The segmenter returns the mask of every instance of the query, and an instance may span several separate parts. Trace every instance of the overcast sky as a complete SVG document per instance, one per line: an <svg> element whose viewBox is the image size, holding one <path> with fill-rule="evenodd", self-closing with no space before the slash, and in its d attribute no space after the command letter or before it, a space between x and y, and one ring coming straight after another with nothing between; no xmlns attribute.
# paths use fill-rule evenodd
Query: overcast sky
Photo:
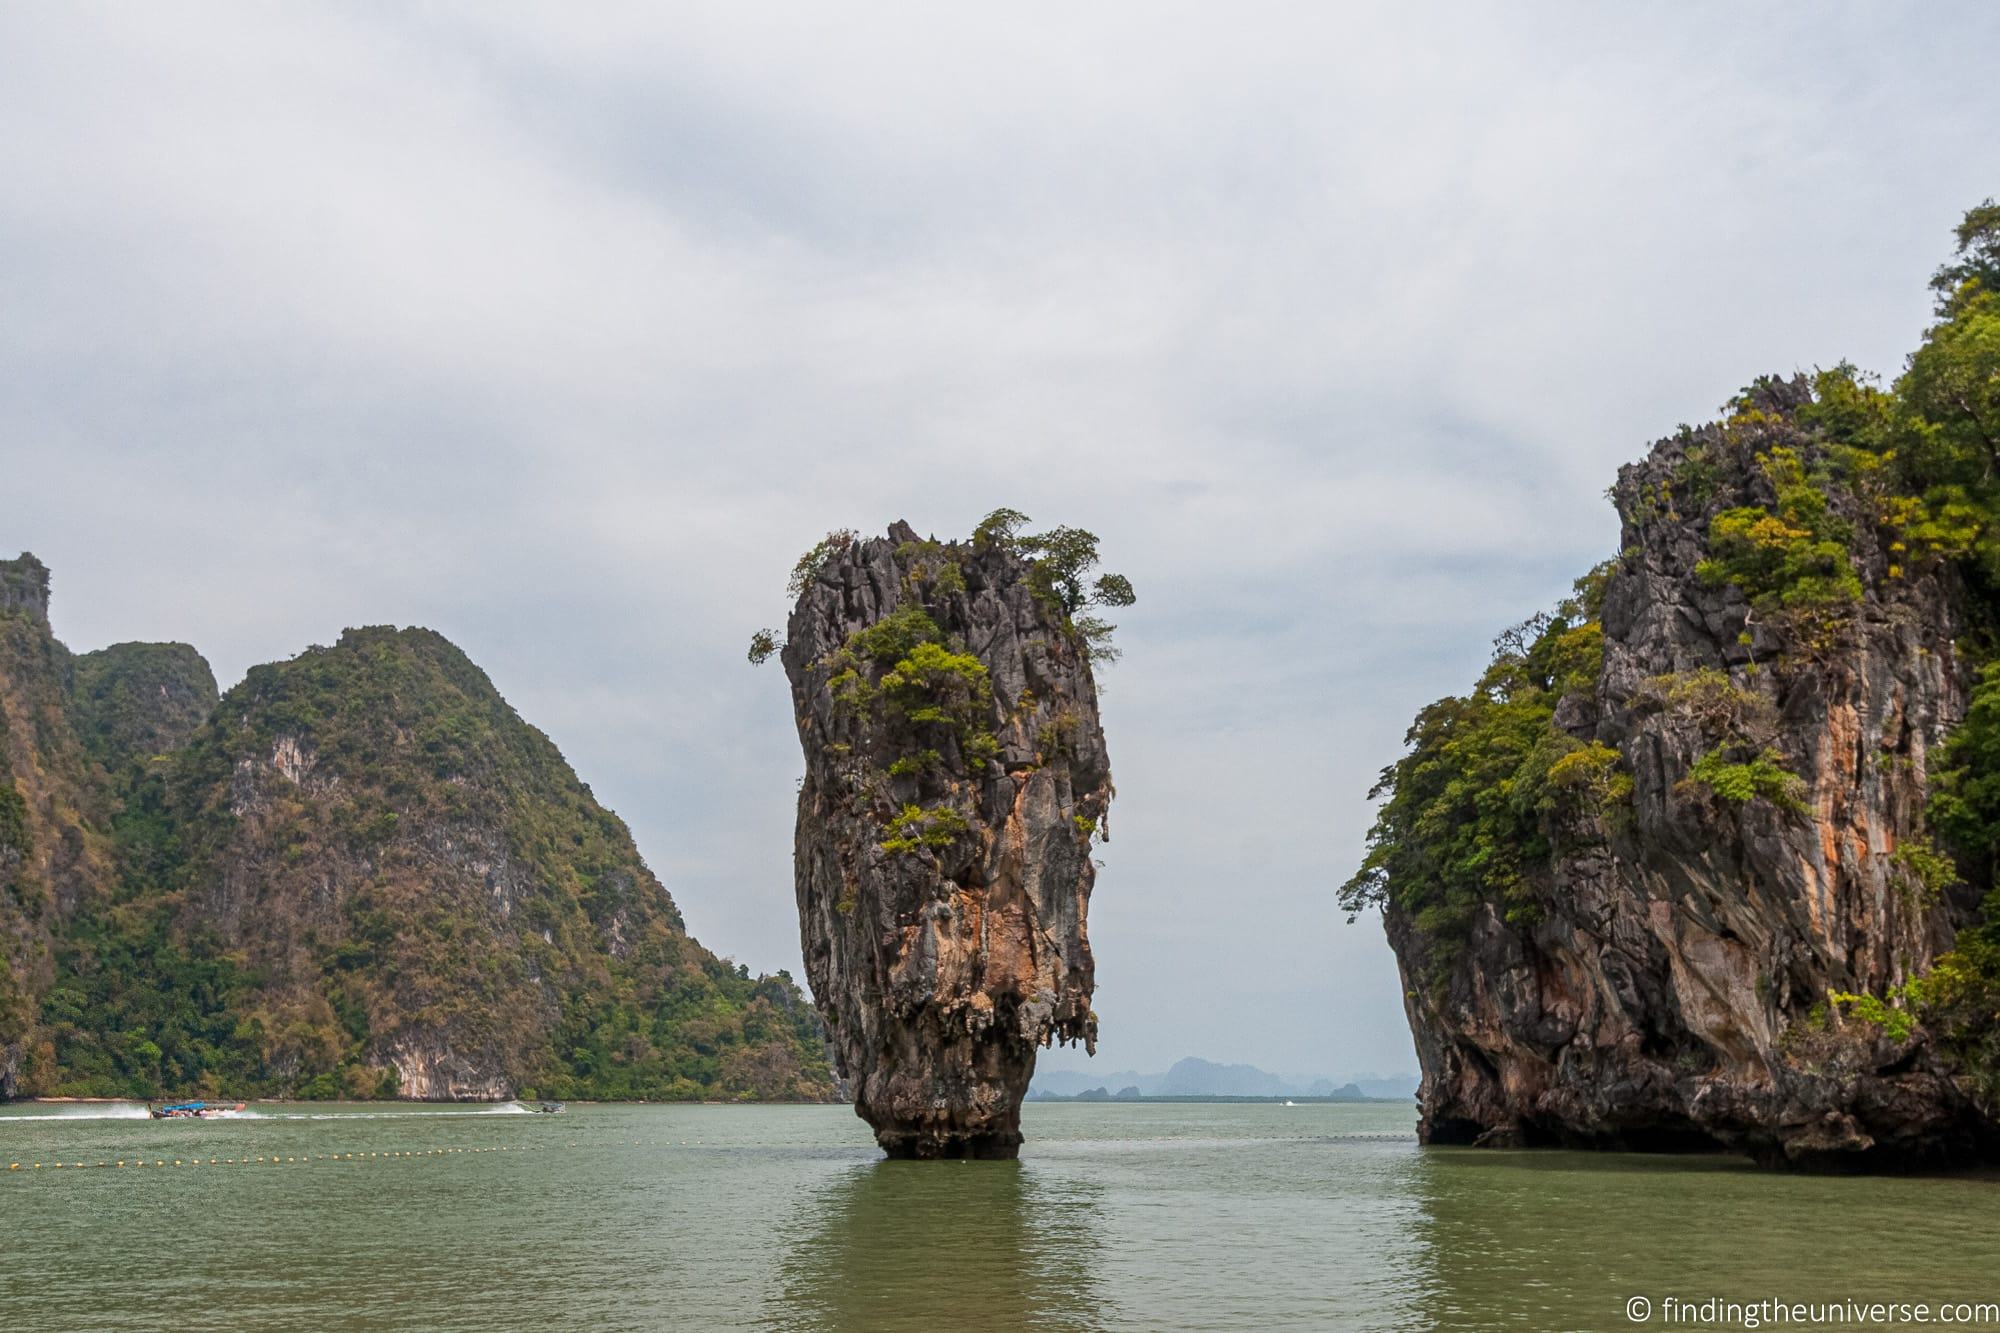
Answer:
<svg viewBox="0 0 2000 1333"><path fill-rule="evenodd" d="M625 819L701 941L758 969L800 969L789 860L798 751L782 673L744 665L748 632L783 620L790 563L829 527L962 534L996 505L1091 529L1137 590L1103 708L1119 792L1093 909L1104 1069L1162 1067L1186 1053L1295 1071L1415 1070L1391 958L1375 920L1347 927L1332 903L1371 817L1366 792L1420 705L1471 682L1495 632L1553 601L1618 539L1603 493L1617 466L1756 375L1840 360L1892 372L1917 336L1958 213L2000 188L2000 12L1989 5L722 5L480 4L8 5L0 10L0 542L53 566L56 631L79 651L130 638L192 641L224 681L366 623L427 624L460 644Z"/></svg>

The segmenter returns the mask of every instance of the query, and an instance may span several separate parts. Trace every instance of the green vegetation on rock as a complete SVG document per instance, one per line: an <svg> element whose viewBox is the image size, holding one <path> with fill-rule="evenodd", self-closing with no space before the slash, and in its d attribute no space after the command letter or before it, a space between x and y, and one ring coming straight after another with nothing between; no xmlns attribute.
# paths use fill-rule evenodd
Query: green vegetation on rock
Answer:
<svg viewBox="0 0 2000 1333"><path fill-rule="evenodd" d="M0 776L0 1045L18 1051L18 1094L393 1096L405 1085L428 1096L491 1096L519 1090L564 1097L828 1099L833 1092L820 1023L787 975L755 978L694 942L620 820L598 804L545 735L524 723L463 653L429 630L361 629L289 661L256 668L217 705L208 667L185 645L126 644L72 659L48 634L46 619L17 610L0 614L0 740L17 728ZM26 873L28 849L47 836L69 850L46 872Z"/></svg>
<svg viewBox="0 0 2000 1333"><path fill-rule="evenodd" d="M1922 1028L1953 1054L1965 1079L2000 1109L2000 628L2000 255L2000 208L1990 200L1965 215L1954 259L1936 273L1937 319L1888 388L1846 364L1815 372L1806 388L1760 380L1727 406L1725 420L1662 445L1671 466L1621 494L1626 523L1650 540L1659 524L1691 526L1703 537L1697 583L1748 605L1734 660L1618 687L1612 703L1636 719L1656 710L1693 720L1710 748L1686 758L1665 775L1678 791L1710 793L1722 806L1788 821L1808 818L1805 780L1787 765L1775 690L1750 688L1770 670L1788 677L1832 658L1858 632L1857 613L1903 615L1897 592L1919 574L1945 577L1964 616L1956 654L1978 670L1967 716L1929 768L1928 824L1894 851L1895 882L1914 910L1952 910L1964 921L1954 950L1888 997L1836 995L1848 1014L1901 1039ZM1441 969L1481 911L1531 922L1550 883L1559 840L1593 831L1564 812L1563 792L1587 792L1600 809L1631 796L1631 754L1602 739L1576 740L1554 721L1564 694L1599 691L1597 660L1562 648L1597 615L1587 596L1506 639L1472 694L1424 708L1408 734L1409 753L1385 770L1373 794L1382 800L1361 868L1338 895L1349 912L1382 905L1401 913ZM1632 547L1623 558L1640 577L1639 561L1678 540L1664 533L1657 548ZM1983 896L1983 911L1967 913L1964 900ZM1726 486L1737 503L1714 506Z"/></svg>
<svg viewBox="0 0 2000 1333"><path fill-rule="evenodd" d="M988 515L974 531L974 546L1007 548L1032 560L1030 585L1038 596L1058 609L1088 648L1094 662L1115 662L1120 654L1111 640L1116 627L1096 614L1092 608L1132 606L1137 598L1130 580L1121 574L1105 573L1091 581L1090 574L1100 563L1097 536L1080 528L1058 527L1039 534L1021 533L1029 518L1018 511L1002 508Z"/></svg>
<svg viewBox="0 0 2000 1333"><path fill-rule="evenodd" d="M1339 889L1339 904L1351 913L1392 903L1412 918L1419 932L1445 940L1460 937L1487 903L1518 920L1534 916L1556 832L1548 815L1563 795L1581 790L1609 803L1629 793L1613 755L1579 742L1552 726L1556 707L1568 692L1591 689L1602 663L1602 634L1595 618L1604 583L1601 572L1584 579L1553 616L1539 616L1500 638L1491 664L1470 696L1442 700L1421 711L1407 736L1410 752L1385 770L1371 795L1382 800L1361 869Z"/></svg>
<svg viewBox="0 0 2000 1333"><path fill-rule="evenodd" d="M1736 747L1725 747L1710 750L1695 761L1684 781L1707 789L1720 799L1733 805L1741 805L1754 799L1761 799L1789 812L1798 813L1804 810L1805 782L1795 774L1784 768L1777 754L1767 747L1743 758L1732 757Z"/></svg>
<svg viewBox="0 0 2000 1333"><path fill-rule="evenodd" d="M964 816L949 806L921 807L907 803L888 825L880 845L885 852L895 853L945 847L967 832L969 826Z"/></svg>
<svg viewBox="0 0 2000 1333"><path fill-rule="evenodd" d="M1076 635L1096 663L1116 662L1119 654L1112 638L1116 627L1095 613L1095 608L1127 607L1136 603L1136 591L1127 576L1109 572L1090 578L1100 563L1099 538L1082 528L1058 527L1039 534L1022 531L1031 520L1018 510L1003 508L992 511L976 527L969 543L974 551L1003 549L1030 562L1030 587L1045 603L1058 610L1068 630ZM966 589L956 545L931 540L902 542L894 553L910 584L919 585L928 597L965 593ZM835 555L848 549L858 538L853 529L836 529L799 557L787 582L787 594L796 600ZM753 632L747 655L752 665L760 665L783 648L783 641L773 628ZM882 652L873 644L856 647L864 656L880 658ZM901 607L888 618L922 611L913 607ZM893 633L907 637L908 624Z"/></svg>
<svg viewBox="0 0 2000 1333"><path fill-rule="evenodd" d="M129 779L125 767L159 762L187 741L212 712L218 699L217 685L206 662L191 645L176 643L124 643L75 657L72 697L75 705L74 722L92 757L106 768L115 782Z"/></svg>
<svg viewBox="0 0 2000 1333"><path fill-rule="evenodd" d="M985 664L958 639L940 629L940 619L971 595L965 572L970 562L1000 552L1026 564L1028 593L1056 620L1059 634L1094 663L1116 660L1112 627L1091 609L1131 605L1137 599L1129 579L1115 573L1090 577L1100 563L1097 537L1082 529L1061 527L1037 534L1026 533L1027 515L998 508L981 521L968 543L903 538L891 552L899 599L816 659L832 702L848 722L861 723L866 745L844 740L827 744L853 771L896 784L896 814L884 813L880 847L886 852L943 851L966 827L951 803L964 796L953 784L988 776L1002 749L996 728L1035 711L1031 689L1002 710ZM797 560L787 590L798 599L833 559L858 541L851 529L830 534ZM1056 760L1073 739L1075 712L1059 710L1036 729L1042 761ZM785 647L773 629L753 634L748 659L759 665Z"/></svg>
<svg viewBox="0 0 2000 1333"><path fill-rule="evenodd" d="M1795 450L1779 445L1758 458L1777 497L1776 508L1736 507L1717 513L1709 527L1710 557L1698 566L1697 574L1713 584L1736 583L1761 606L1789 608L1838 606L1859 601L1862 589L1848 556L1852 527L1830 511L1824 480L1809 477Z"/></svg>

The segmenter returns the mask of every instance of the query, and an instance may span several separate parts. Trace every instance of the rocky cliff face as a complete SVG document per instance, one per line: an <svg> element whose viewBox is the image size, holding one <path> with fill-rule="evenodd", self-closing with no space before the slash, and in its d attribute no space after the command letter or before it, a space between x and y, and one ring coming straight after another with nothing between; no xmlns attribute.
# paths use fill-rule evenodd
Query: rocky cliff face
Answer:
<svg viewBox="0 0 2000 1333"><path fill-rule="evenodd" d="M1413 731L1421 753L1437 759L1468 739L1472 722L1544 691L1554 703L1548 760L1513 770L1514 800L1542 773L1531 829L1500 852L1526 847L1518 884L1474 902L1448 894L1434 848L1421 859L1384 858L1388 922L1423 1071L1422 1130L1427 1141L1731 1148L1788 1162L1960 1160L1994 1151L1993 1125L1935 1050L1906 1030L1846 1017L1836 995L1886 996L1928 970L1975 911L1974 896L1942 872L1923 819L1928 775L1943 736L1966 715L1968 673L1958 653L1969 591L1949 563L1923 560L1883 528L1861 488L1828 482L1828 441L1797 418L1811 400L1803 383L1766 383L1728 422L1663 441L1614 488L1625 548L1584 604L1512 645L1532 685L1500 670L1478 698L1439 705ZM1760 534L1740 551L1802 553L1799 569L1717 564L1736 529ZM1601 629L1601 654L1563 681L1551 655L1592 651ZM1407 763L1389 776L1407 799L1428 779ZM1759 597L1759 578L1796 580ZM1832 532L1844 551L1812 544Z"/></svg>
<svg viewBox="0 0 2000 1333"><path fill-rule="evenodd" d="M72 715L73 656L50 635L48 617L49 570L26 553L16 560L0 562L0 1098L15 1096L23 1080L48 1061L38 1038L37 1012L54 978L54 946L77 916L108 900L116 874L107 825L113 806L100 770L93 764Z"/></svg>
<svg viewBox="0 0 2000 1333"><path fill-rule="evenodd" d="M818 1019L788 976L753 977L698 945L618 818L599 804L546 737L523 721L463 653L429 630L360 629L284 663L258 667L218 702L209 667L185 644L125 644L75 657L49 634L46 569L27 557L0 567L0 1099L22 1094L400 1096L437 1100L496 1099L530 1088L549 1096L830 1099L834 1092Z"/></svg>
<svg viewBox="0 0 2000 1333"><path fill-rule="evenodd" d="M442 637L420 628L348 630L336 645L251 671L179 757L165 797L186 857L176 926L243 959L259 982L238 1004L257 1015L263 1068L288 1081L335 1077L342 1091L369 1092L392 1081L398 1096L435 1100L491 1100L531 1087L555 1095L830 1097L831 1091L810 1011L785 978L746 978L688 937L669 894L644 864L623 822L599 805L547 738L521 720L477 667Z"/></svg>
<svg viewBox="0 0 2000 1333"><path fill-rule="evenodd" d="M1013 1157L1019 1148L1019 1108L1039 1047L1053 1041L1094 1043L1093 968L1085 921L1094 875L1091 841L1102 832L1113 788L1087 648L1059 604L1033 586L1030 561L1001 545L936 544L899 522L886 537L854 541L832 551L798 598L783 655L807 769L797 804L796 888L807 973L859 1112L892 1157Z"/></svg>
<svg viewBox="0 0 2000 1333"><path fill-rule="evenodd" d="M49 569L30 553L25 553L12 560L0 561L0 614L21 614L47 624L50 592Z"/></svg>

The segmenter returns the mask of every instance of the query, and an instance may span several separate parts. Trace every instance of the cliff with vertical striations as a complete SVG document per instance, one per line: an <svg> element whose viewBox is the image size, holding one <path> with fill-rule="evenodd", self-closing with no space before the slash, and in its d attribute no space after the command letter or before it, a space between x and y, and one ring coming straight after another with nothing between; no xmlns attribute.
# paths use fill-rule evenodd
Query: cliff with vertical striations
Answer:
<svg viewBox="0 0 2000 1333"><path fill-rule="evenodd" d="M1932 1053L1887 1041L1868 1023L1830 1022L1829 994L1886 994L1930 970L1974 905L1959 891L1933 897L1900 849L1925 845L1925 778L1941 740L1965 714L1968 682L1957 652L1959 583L1944 573L1889 580L1889 555L1850 512L1865 595L1816 647L1759 618L1739 587L1700 578L1713 514L1780 503L1757 458L1788 449L1810 468L1823 452L1791 415L1803 395L1780 385L1759 399L1767 420L1663 442L1646 461L1623 471L1616 491L1628 552L1602 581L1597 679L1558 702L1555 746L1575 756L1538 803L1549 856L1510 901L1485 902L1449 928L1425 928L1422 907L1388 914L1424 1073L1423 1126L1430 1141L1732 1147L1792 1161L1852 1153L1905 1157L1953 1156L1977 1148L1983 1121ZM1686 492L1691 456L1710 472L1707 496Z"/></svg>
<svg viewBox="0 0 2000 1333"><path fill-rule="evenodd" d="M1731 403L1725 420L1663 440L1617 480L1623 552L1578 584L1576 597L1504 635L1476 690L1425 708L1409 732L1410 753L1384 772L1366 862L1341 893L1351 911L1381 906L1422 1068L1421 1131L1427 1142L1734 1149L1768 1162L1812 1166L1953 1164L2000 1157L2000 596L2000 293L2000 210L1987 205L1960 232L1962 262L1939 272L1940 320L1889 392L1844 366L1791 380L1761 380Z"/></svg>
<svg viewBox="0 0 2000 1333"><path fill-rule="evenodd" d="M1095 872L1091 844L1102 832L1113 789L1091 668L1091 622L1049 577L1049 566L1002 536L942 546L898 522L885 537L851 541L844 533L803 564L783 657L807 768L798 799L795 871L807 974L859 1112L892 1157L1014 1157L1020 1141L1019 1110L1038 1048L1055 1040L1094 1046L1093 965L1085 921Z"/></svg>

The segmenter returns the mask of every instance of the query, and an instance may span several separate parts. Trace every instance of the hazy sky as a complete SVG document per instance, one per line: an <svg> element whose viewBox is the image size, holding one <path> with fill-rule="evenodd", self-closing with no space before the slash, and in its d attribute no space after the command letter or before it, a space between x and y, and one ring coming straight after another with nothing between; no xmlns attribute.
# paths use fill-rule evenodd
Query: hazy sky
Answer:
<svg viewBox="0 0 2000 1333"><path fill-rule="evenodd" d="M1137 588L1103 710L1120 792L1093 910L1104 1068L1159 1068L1185 1053L1301 1071L1414 1070L1391 958L1375 920L1347 927L1332 903L1371 816L1365 794L1420 704L1469 684L1497 631L1550 602L1618 540L1604 491L1617 465L1757 375L1842 359L1892 372L1926 320L1926 281L1961 210L2000 189L2000 11L1988 5L669 5L509 6L468 4L6 5L0 21L0 544L53 566L57 633L79 650L133 637L193 641L224 681L363 623L427 624L458 642L623 817L702 941L759 969L800 969L789 860L798 749L781 672L744 665L748 632L781 621L791 561L831 526L962 534L996 505L1092 529Z"/></svg>

